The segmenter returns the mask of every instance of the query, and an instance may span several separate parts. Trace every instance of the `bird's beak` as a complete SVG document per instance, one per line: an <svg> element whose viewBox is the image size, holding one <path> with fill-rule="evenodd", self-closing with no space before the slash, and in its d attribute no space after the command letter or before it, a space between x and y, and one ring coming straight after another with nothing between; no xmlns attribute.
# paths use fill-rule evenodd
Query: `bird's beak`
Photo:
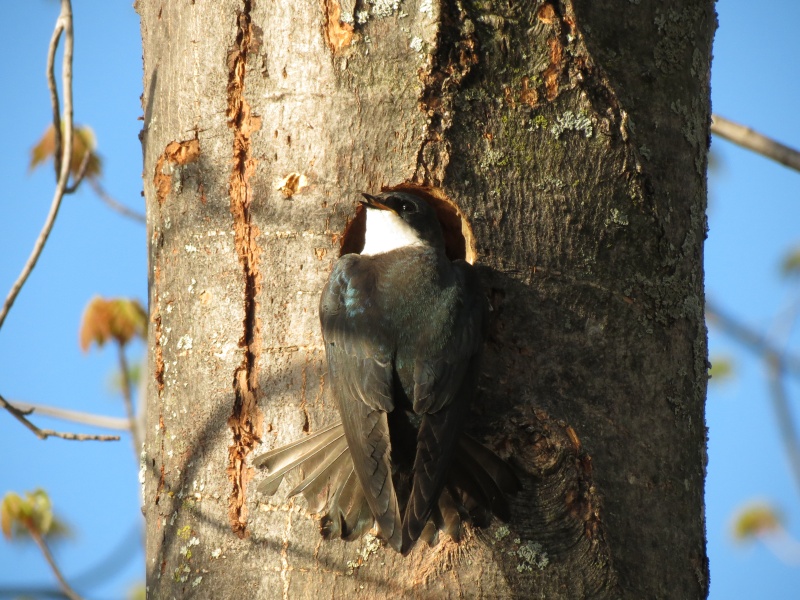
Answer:
<svg viewBox="0 0 800 600"><path fill-rule="evenodd" d="M383 204L379 201L377 197L371 195L366 193L362 193L364 200L359 201L365 208L369 208L395 212L393 209Z"/></svg>

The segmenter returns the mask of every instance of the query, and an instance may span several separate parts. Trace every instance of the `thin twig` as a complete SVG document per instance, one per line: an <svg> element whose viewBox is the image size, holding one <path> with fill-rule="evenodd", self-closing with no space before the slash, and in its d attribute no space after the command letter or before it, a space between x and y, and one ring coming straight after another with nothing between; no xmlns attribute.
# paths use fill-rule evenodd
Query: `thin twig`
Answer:
<svg viewBox="0 0 800 600"><path fill-rule="evenodd" d="M104 582L114 578L131 562L136 560L136 553L132 550L143 541L144 535L143 526L144 522L141 513L138 516L134 515L134 522L125 535L116 542L112 548L102 550L102 554L95 563L85 568L81 572L71 575L70 579L74 585L86 589L96 589Z"/></svg>
<svg viewBox="0 0 800 600"><path fill-rule="evenodd" d="M8 294L0 312L0 329L10 309L37 262L52 229L68 184L73 143L73 116L72 71L73 48L74 42L71 5L69 0L61 0L61 11L56 24L48 55L48 80L53 108L53 121L55 129L56 151L54 158L59 170L58 179L51 206L44 225L35 243L32 251L20 274ZM60 144L61 127L58 102L58 92L55 84L54 67L54 55L63 30L65 41L62 66L62 86L64 94L64 141L62 152L58 152Z"/></svg>
<svg viewBox="0 0 800 600"><path fill-rule="evenodd" d="M48 598L53 598L57 600L62 600L65 596L63 592L57 587L48 587L33 585L26 586L20 585L2 585L0 588L0 598L18 598L16 597L41 599Z"/></svg>
<svg viewBox="0 0 800 600"><path fill-rule="evenodd" d="M124 418L106 416L49 406L39 405L15 400L7 401L24 415L27 416L33 413L91 426L109 429L126 431L130 429L128 419Z"/></svg>
<svg viewBox="0 0 800 600"><path fill-rule="evenodd" d="M121 436L115 435L104 435L82 434L67 432L60 432L49 429L40 429L39 432L43 437L40 439L46 439L49 437L54 437L70 441L119 441Z"/></svg>
<svg viewBox="0 0 800 600"><path fill-rule="evenodd" d="M780 527L776 531L761 535L759 538L772 553L781 561L790 566L800 566L800 542L791 536L784 527Z"/></svg>
<svg viewBox="0 0 800 600"><path fill-rule="evenodd" d="M54 130L54 163L56 180L59 181L62 164L62 143L61 120L60 106L57 85L55 77L55 59L60 37L64 29L63 12L63 7L62 12L58 18L50 42L47 62L46 73L50 95L53 114L52 119Z"/></svg>
<svg viewBox="0 0 800 600"><path fill-rule="evenodd" d="M122 391L127 417L136 455L141 451L141 444L133 405L131 380L123 343L118 345L119 350L118 354L120 366L122 373Z"/></svg>
<svg viewBox="0 0 800 600"><path fill-rule="evenodd" d="M800 298L795 298L791 304L776 315L774 322L771 328L773 339L780 339L779 343L785 348L791 338L792 334L800 319Z"/></svg>
<svg viewBox="0 0 800 600"><path fill-rule="evenodd" d="M755 131L751 128L734 122L715 114L712 117L711 132L742 147L767 157L795 170L800 171L800 152L794 149Z"/></svg>
<svg viewBox="0 0 800 600"><path fill-rule="evenodd" d="M800 444L790 409L788 397L783 379L784 375L790 372L800 373L800 360L795 356L791 356L780 350L763 336L723 313L711 303L706 301L706 315L708 320L718 326L764 360L767 366L770 391L781 437L787 452L795 482L800 490Z"/></svg>
<svg viewBox="0 0 800 600"><path fill-rule="evenodd" d="M73 590L64 577L57 565L48 547L46 542L39 532L33 527L28 527L29 531L33 539L42 552L51 569L55 575L64 594L71 600L82 600L82 597Z"/></svg>
<svg viewBox="0 0 800 600"><path fill-rule="evenodd" d="M65 194L73 194L77 189L84 177L92 154L90 150L86 150L83 157L77 173L73 177L73 183L65 189Z"/></svg>
<svg viewBox="0 0 800 600"><path fill-rule="evenodd" d="M116 435L105 435L81 434L66 432L60 432L48 429L40 429L27 419L26 416L31 411L26 412L16 407L0 395L0 405L13 415L19 421L35 434L39 439L44 440L50 437L56 437L62 439L76 441L117 441L121 438Z"/></svg>
<svg viewBox="0 0 800 600"><path fill-rule="evenodd" d="M783 371L796 375L800 374L800 358L782 351L760 334L739 322L723 312L711 302L707 300L705 309L707 320L741 343L760 357L776 360Z"/></svg>
<svg viewBox="0 0 800 600"><path fill-rule="evenodd" d="M146 219L144 215L131 209L119 202L109 195L96 178L89 178L88 182L101 201L105 203L108 207L124 216L132 219L143 224L146 223Z"/></svg>
<svg viewBox="0 0 800 600"><path fill-rule="evenodd" d="M772 357L767 363L771 395L778 422L778 427L788 456L795 482L800 491L800 445L789 405L788 397L783 380L783 374L780 363Z"/></svg>
<svg viewBox="0 0 800 600"><path fill-rule="evenodd" d="M9 403L0 395L0 404L7 410L19 421L41 439L45 439L40 430L27 419L25 416L31 412L23 412L22 410L18 409Z"/></svg>

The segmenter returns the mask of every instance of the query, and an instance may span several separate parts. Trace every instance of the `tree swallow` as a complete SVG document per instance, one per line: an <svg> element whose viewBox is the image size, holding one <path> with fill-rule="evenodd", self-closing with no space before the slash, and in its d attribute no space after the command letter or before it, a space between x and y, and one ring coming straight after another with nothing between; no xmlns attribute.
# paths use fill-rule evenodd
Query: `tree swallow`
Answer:
<svg viewBox="0 0 800 600"><path fill-rule="evenodd" d="M462 259L452 262L445 256L443 235L433 207L417 195L395 191L374 196L363 193L366 218L365 244L361 254L346 254L337 261L321 296L320 313L331 391L338 405L342 422L255 458L254 464L270 471L258 490L273 495L287 472L302 464L306 478L288 494L304 493L311 511L322 514L323 535L351 540L360 537L376 523L380 536L396 550L406 555L420 538L434 544L441 529L458 541L462 521L487 522L490 511L507 521L509 512L505 494L518 490L518 480L510 467L495 454L462 432L477 385L481 352L486 337L488 304L473 267Z"/></svg>

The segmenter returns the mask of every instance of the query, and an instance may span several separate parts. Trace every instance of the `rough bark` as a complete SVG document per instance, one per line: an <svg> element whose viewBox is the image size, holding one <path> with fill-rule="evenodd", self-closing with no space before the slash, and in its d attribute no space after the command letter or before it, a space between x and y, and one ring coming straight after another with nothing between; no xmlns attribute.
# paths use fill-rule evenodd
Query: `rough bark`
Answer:
<svg viewBox="0 0 800 600"><path fill-rule="evenodd" d="M710 52L715 20L713 2L493 2L353 0L286 3L260 0L205 3L139 0L144 52L144 184L148 210L151 347L147 438L143 457L149 593L154 597L348 598L353 597L704 598L708 588L704 533L706 337L702 311ZM357 246L354 219L359 192L406 184L421 186L455 204L471 227L477 259L494 309L492 329L470 430L518 466L526 489L513 499L512 522L473 532L462 542L418 547L405 559L373 540L323 541L303 502L257 496L252 456L336 419L328 396L317 309L319 293L343 242Z"/></svg>

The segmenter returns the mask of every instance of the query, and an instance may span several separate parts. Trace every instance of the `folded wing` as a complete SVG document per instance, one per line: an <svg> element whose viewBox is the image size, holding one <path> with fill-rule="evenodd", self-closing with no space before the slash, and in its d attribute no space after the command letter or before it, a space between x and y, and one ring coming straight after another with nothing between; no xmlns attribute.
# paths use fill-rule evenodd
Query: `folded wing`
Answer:
<svg viewBox="0 0 800 600"><path fill-rule="evenodd" d="M391 447L387 415L394 407L392 393L393 370L391 341L387 337L382 315L372 301L375 291L376 279L370 268L355 268L361 257L349 254L338 261L321 295L320 313L323 336L326 346L330 379L333 395L338 400L345 437L350 450L353 467L365 499L379 527L382 537L396 549L400 550L401 538L400 509L392 480Z"/></svg>
<svg viewBox="0 0 800 600"><path fill-rule="evenodd" d="M447 340L443 350L429 351L430 346L421 343L415 365L413 410L423 416L418 432L412 492L404 515L401 552L408 553L418 539L438 504L449 472L453 464L453 458L477 383L481 351L486 335L488 305L472 266L462 260L453 263L458 288L457 303L453 324L447 324L448 330L430 334L444 336Z"/></svg>

